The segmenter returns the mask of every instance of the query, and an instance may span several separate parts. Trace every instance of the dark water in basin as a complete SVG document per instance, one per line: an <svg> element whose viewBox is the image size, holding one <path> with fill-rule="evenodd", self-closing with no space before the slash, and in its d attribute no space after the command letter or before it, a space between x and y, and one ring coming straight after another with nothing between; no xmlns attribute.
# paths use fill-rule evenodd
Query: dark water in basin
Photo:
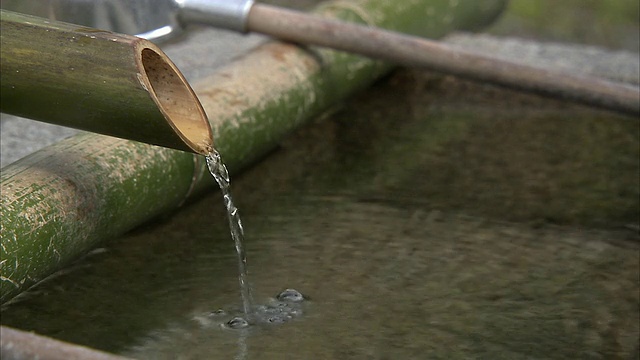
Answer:
<svg viewBox="0 0 640 360"><path fill-rule="evenodd" d="M310 358L447 358L453 354L491 358L566 358L590 345L601 350L607 337L599 329L601 319L615 319L617 313L633 313L633 295L623 288L633 286L633 260L622 250L605 242L609 235L562 230L533 230L521 226L415 210L410 211L376 204L353 202L341 197L311 196L303 198L279 197L277 211L246 216L249 241L247 245L256 304L273 304L284 283L308 293L309 300L299 306L300 315L282 324L261 323L247 328L232 330L221 325L243 312L237 286L236 259L221 220L214 250L205 230L201 238L189 240L194 234L175 230L177 221L186 216L210 220L210 201L204 201L160 225L153 232L169 234L160 240L140 233L118 241L105 253L94 255L72 272L50 282L37 297L15 304L3 313L3 323L44 332L48 335L139 358L160 359L246 358L251 359ZM602 270L603 274L594 274L594 267ZM628 301L617 296L626 292Z"/></svg>
<svg viewBox="0 0 640 360"><path fill-rule="evenodd" d="M634 157L638 147L630 123L574 110L582 125L569 133L552 113L527 119L520 113L488 111L485 103L443 116L437 104L400 91L396 104L387 101L398 90L391 80L342 112L295 135L260 165L234 178L234 199L242 212L255 305L278 305L277 294L288 288L298 289L308 300L291 305L295 316L285 323L262 323L238 330L220 326L244 311L238 292L237 261L219 192L213 192L172 215L107 244L103 251L98 251L2 310L2 324L133 357L155 359L427 359L630 358L638 349L638 234L617 225L629 222L636 207L619 189L637 190L637 164L623 159ZM600 189L580 193L574 184ZM588 143L589 153L580 152Z"/></svg>

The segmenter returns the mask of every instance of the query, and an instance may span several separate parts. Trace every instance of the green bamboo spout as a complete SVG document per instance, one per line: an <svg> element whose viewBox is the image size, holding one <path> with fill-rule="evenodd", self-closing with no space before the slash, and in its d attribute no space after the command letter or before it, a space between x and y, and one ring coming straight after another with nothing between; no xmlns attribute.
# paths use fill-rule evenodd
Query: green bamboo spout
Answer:
<svg viewBox="0 0 640 360"><path fill-rule="evenodd" d="M113 33L1 10L0 15L0 60L2 67L0 78L0 111L32 119L108 135L191 152L207 154L212 146L212 133L204 111L194 92L178 69L159 48L149 41L132 36Z"/></svg>

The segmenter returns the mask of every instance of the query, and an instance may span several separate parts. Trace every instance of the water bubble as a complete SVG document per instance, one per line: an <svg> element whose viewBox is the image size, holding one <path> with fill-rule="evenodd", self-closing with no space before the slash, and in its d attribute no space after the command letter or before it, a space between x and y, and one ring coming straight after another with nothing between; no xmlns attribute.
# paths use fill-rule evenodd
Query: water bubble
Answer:
<svg viewBox="0 0 640 360"><path fill-rule="evenodd" d="M282 324L291 320L301 312L299 312L294 310L285 305L285 306L278 305L272 306L263 307L257 311L256 315L259 321L271 324Z"/></svg>
<svg viewBox="0 0 640 360"><path fill-rule="evenodd" d="M295 317L302 315L303 313L302 309L298 308L293 308L287 313L292 316L297 316Z"/></svg>
<svg viewBox="0 0 640 360"><path fill-rule="evenodd" d="M240 329L248 327L250 325L248 321L241 317L234 317L226 323L226 327L227 327L231 329Z"/></svg>
<svg viewBox="0 0 640 360"><path fill-rule="evenodd" d="M259 313L266 315L277 315L288 312L288 305L283 303L278 303L278 304L271 306L265 306L259 309L258 310Z"/></svg>
<svg viewBox="0 0 640 360"><path fill-rule="evenodd" d="M287 302L295 302L295 303L304 301L306 299L305 298L302 293L294 289L286 289L277 295L277 299L280 301Z"/></svg>
<svg viewBox="0 0 640 360"><path fill-rule="evenodd" d="M224 316L226 315L226 311L222 310L224 309L219 309L214 311L213 311L209 313L209 316L213 317L217 317Z"/></svg>
<svg viewBox="0 0 640 360"><path fill-rule="evenodd" d="M288 315L284 315L286 316L273 316L268 318L267 321L268 322L274 324L282 324L292 319L292 317Z"/></svg>

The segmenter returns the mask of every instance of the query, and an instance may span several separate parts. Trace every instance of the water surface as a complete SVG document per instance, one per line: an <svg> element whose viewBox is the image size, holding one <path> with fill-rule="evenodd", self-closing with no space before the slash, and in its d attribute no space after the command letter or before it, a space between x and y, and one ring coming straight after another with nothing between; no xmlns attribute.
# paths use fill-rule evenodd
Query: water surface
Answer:
<svg viewBox="0 0 640 360"><path fill-rule="evenodd" d="M255 304L277 306L276 295L287 288L298 289L308 300L291 305L295 315L286 323L261 323L240 330L220 326L244 311L238 292L237 259L220 194L217 190L152 224L113 241L2 310L2 324L121 354L144 359L284 359L433 359L628 358L638 352L638 234L634 227L638 211L638 143L637 124L611 115L562 106L541 109L542 102L528 97L513 97L464 84L457 88L416 72L401 72L324 120L295 134L259 165L234 177L234 199L242 214Z"/></svg>

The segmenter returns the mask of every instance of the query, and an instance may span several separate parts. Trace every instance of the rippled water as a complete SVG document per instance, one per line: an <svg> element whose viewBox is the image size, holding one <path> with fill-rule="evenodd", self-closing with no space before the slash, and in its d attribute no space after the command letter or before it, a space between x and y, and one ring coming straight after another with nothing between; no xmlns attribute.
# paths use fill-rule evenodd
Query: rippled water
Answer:
<svg viewBox="0 0 640 360"><path fill-rule="evenodd" d="M532 355L546 358L551 345L556 358L567 358L586 343L585 335L599 329L600 317L615 311L632 314L634 303L618 300L623 288L636 286L632 268L638 265L636 256L607 242L613 234L567 230L532 230L526 226L360 201L340 195L274 196L267 206L246 207L248 256L251 260L257 321L247 328L238 292L236 255L229 248L229 236L223 220L203 227L211 218L211 199L220 196L216 193L168 220L142 233L132 234L112 244L105 252L93 255L69 272L35 290L33 296L10 306L2 314L3 324L36 331L58 338L141 359L212 358L264 359L301 358L402 358L423 359L426 353L444 359L448 353L493 358L525 359ZM285 290L284 285L307 290L305 302L297 292ZM589 275L593 268L601 268L599 278ZM626 315L627 327L634 326Z"/></svg>

